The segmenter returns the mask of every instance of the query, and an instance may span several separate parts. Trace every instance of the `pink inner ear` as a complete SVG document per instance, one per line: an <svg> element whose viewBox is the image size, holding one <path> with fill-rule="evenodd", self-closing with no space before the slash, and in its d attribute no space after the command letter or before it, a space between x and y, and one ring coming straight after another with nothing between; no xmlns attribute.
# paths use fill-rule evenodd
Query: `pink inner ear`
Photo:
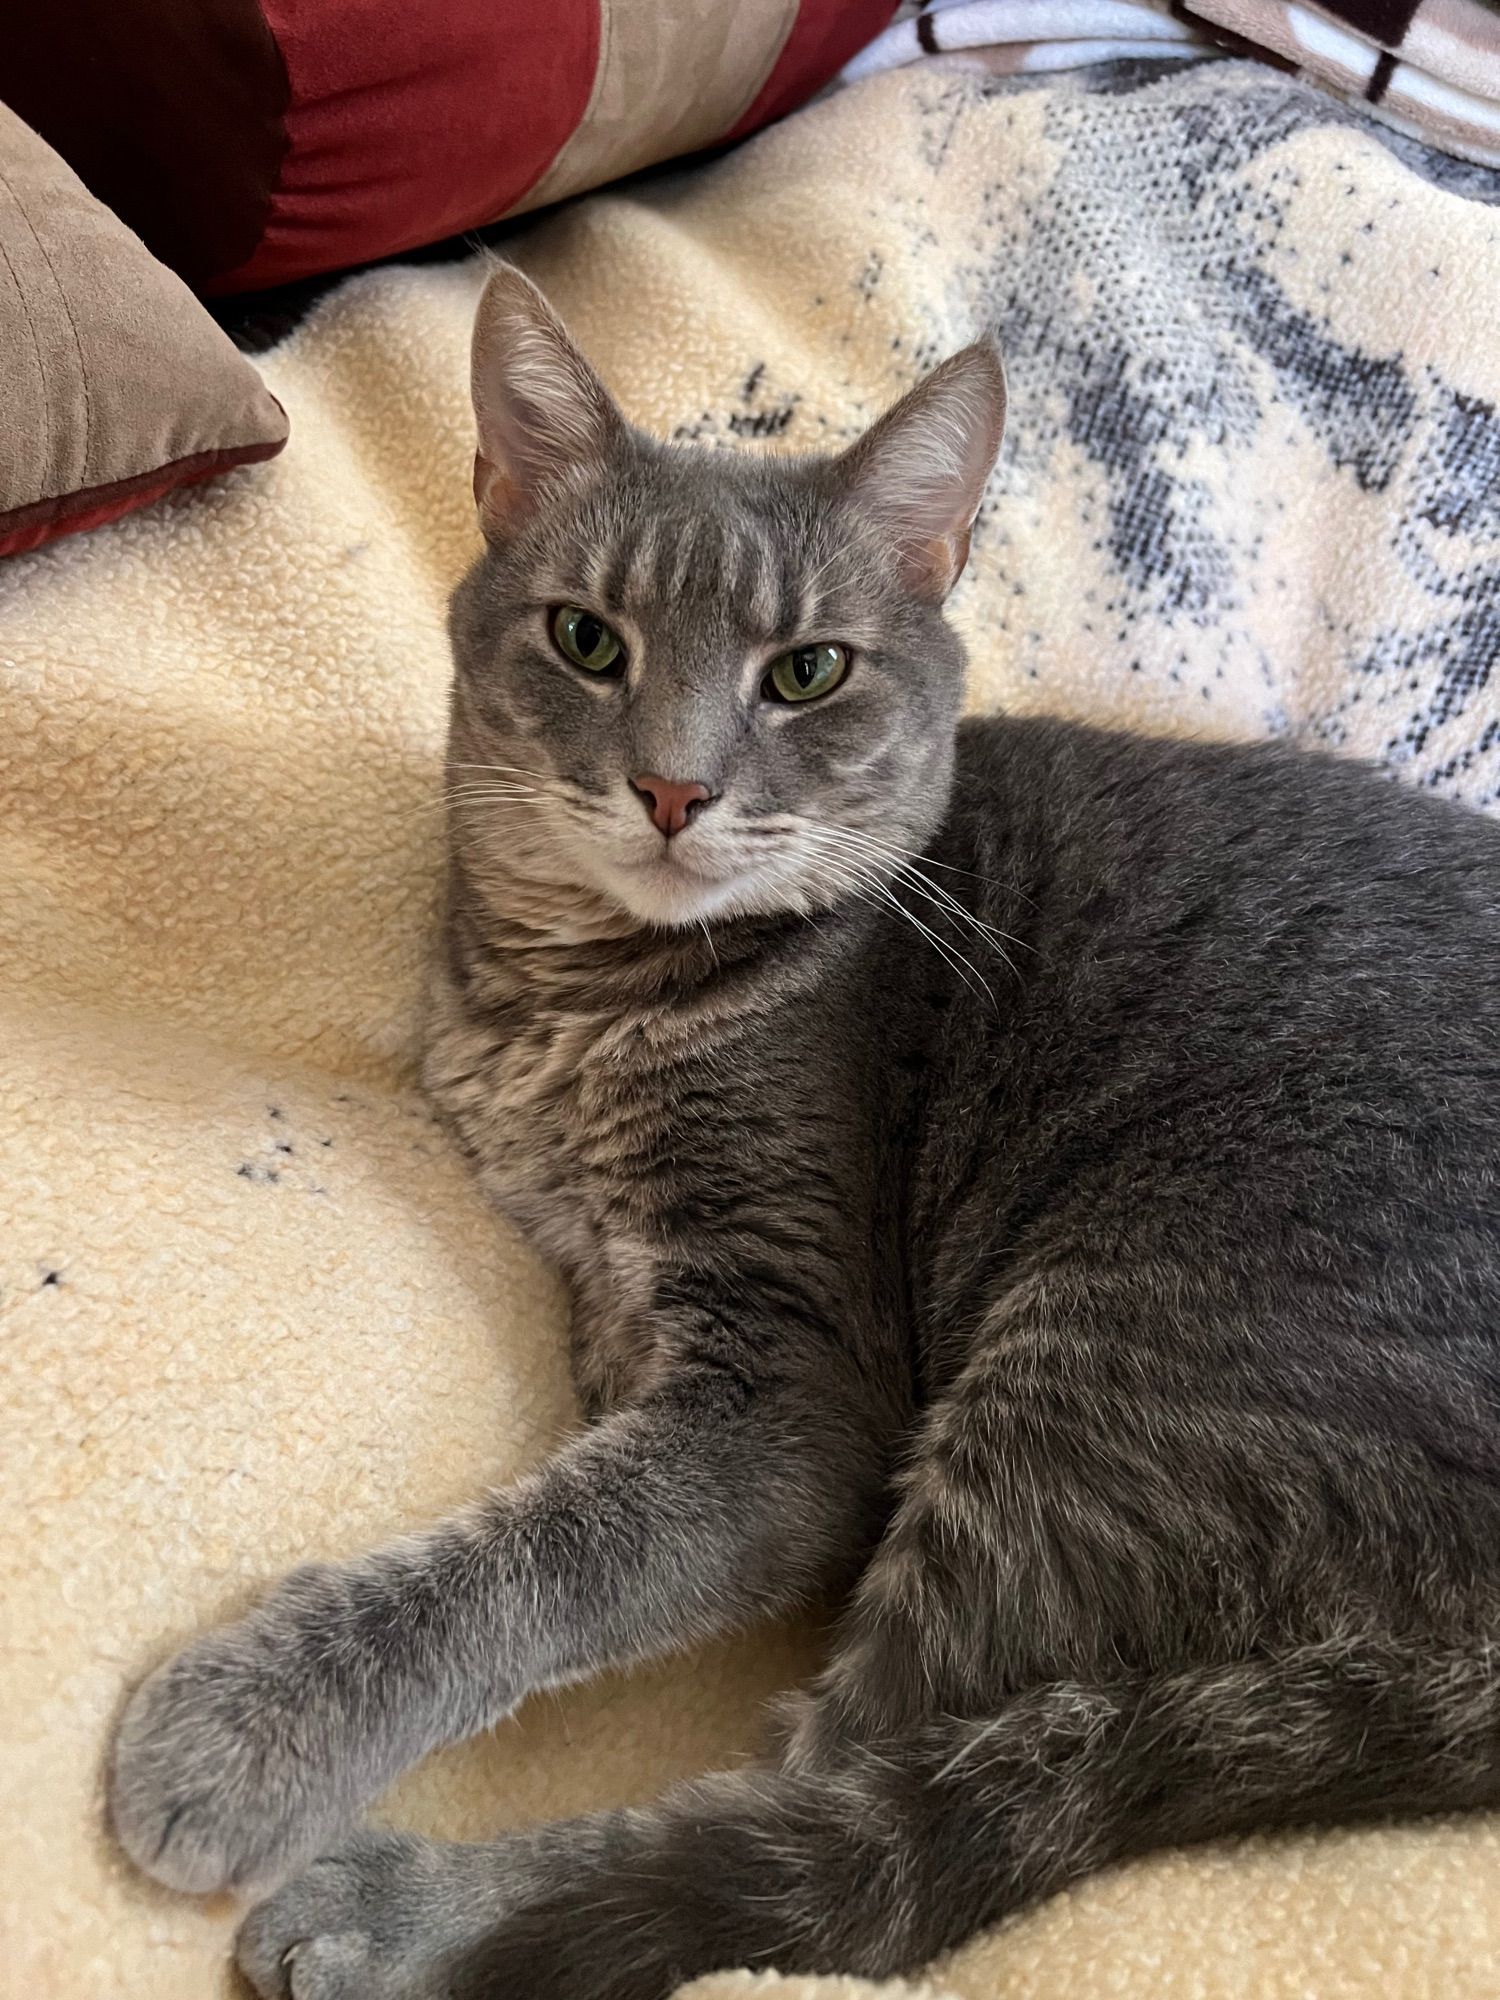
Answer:
<svg viewBox="0 0 1500 2000"><path fill-rule="evenodd" d="M524 511L524 490L517 480L496 466L481 453L476 453L473 474L474 496L482 530L487 534L514 532Z"/></svg>
<svg viewBox="0 0 1500 2000"><path fill-rule="evenodd" d="M842 458L851 491L889 532L904 581L913 594L927 602L940 603L958 579L968 558L972 525L1003 434L1005 403L1004 373L992 343L985 339L951 357L891 408Z"/></svg>
<svg viewBox="0 0 1500 2000"><path fill-rule="evenodd" d="M950 536L913 538L903 541L898 550L898 564L905 582L914 595L927 602L939 603L949 594L961 575L968 558L971 537L968 529Z"/></svg>

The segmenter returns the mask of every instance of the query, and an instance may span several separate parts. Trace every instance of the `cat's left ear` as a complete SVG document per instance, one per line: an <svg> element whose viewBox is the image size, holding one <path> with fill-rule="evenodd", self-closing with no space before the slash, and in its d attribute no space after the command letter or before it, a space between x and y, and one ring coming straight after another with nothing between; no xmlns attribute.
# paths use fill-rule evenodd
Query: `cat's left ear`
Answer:
<svg viewBox="0 0 1500 2000"><path fill-rule="evenodd" d="M512 265L500 265L489 280L478 307L472 343L471 381L478 436L474 475L475 497L484 533L502 539L516 531L545 492L579 473L593 473L627 437L627 425L616 404L536 286Z"/></svg>
<svg viewBox="0 0 1500 2000"><path fill-rule="evenodd" d="M888 532L905 582L915 597L939 604L957 582L967 559L972 526L1003 435L1007 399L1004 370L994 338L983 339L949 358L898 402L836 463L846 490Z"/></svg>

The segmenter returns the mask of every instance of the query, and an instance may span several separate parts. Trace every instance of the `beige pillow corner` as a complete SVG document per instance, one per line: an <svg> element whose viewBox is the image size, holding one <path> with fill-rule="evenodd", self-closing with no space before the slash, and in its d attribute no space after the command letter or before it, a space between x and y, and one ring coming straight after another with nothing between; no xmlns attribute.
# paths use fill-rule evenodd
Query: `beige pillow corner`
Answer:
<svg viewBox="0 0 1500 2000"><path fill-rule="evenodd" d="M178 277L161 264L27 125L0 104L0 555L19 553L147 504L167 491L276 454L287 440L287 417L256 371Z"/></svg>

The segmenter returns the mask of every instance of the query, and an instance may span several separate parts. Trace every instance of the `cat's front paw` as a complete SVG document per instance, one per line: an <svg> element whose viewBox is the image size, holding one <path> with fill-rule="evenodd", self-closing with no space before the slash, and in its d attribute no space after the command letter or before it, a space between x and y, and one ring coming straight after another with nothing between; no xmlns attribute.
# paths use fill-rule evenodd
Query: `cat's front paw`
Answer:
<svg viewBox="0 0 1500 2000"><path fill-rule="evenodd" d="M144 1682L128 1705L114 1741L109 1782L110 1813L120 1842L136 1865L173 1889L202 1893L275 1881L300 1860L330 1844L387 1773L369 1770L371 1744L358 1742L359 1706L329 1620L336 1619L334 1572L306 1571L290 1581L260 1610L193 1643ZM330 1600L321 1629L316 1607L320 1595Z"/></svg>
<svg viewBox="0 0 1500 2000"><path fill-rule="evenodd" d="M453 1968L503 1913L508 1899L501 1850L464 1847L396 1834L365 1834L319 1860L250 1914L236 1939L236 1962L260 2000L446 2000Z"/></svg>

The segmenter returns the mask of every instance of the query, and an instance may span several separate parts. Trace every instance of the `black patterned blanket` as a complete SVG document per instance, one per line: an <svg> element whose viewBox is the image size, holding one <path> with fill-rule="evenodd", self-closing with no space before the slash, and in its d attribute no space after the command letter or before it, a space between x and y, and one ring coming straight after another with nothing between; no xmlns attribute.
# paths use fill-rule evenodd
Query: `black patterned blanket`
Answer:
<svg viewBox="0 0 1500 2000"><path fill-rule="evenodd" d="M883 86L914 126L910 163L889 195L882 284L916 320L922 361L986 318L998 327L1012 382L1009 444L978 537L965 607L976 621L976 700L1067 710L1168 729L1281 734L1363 755L1482 805L1500 798L1500 170L1427 148L1285 73L1197 56L1110 64L1062 74L1002 75L989 63L945 56L887 71ZM851 119L880 103L874 78L834 99L823 115Z"/></svg>

